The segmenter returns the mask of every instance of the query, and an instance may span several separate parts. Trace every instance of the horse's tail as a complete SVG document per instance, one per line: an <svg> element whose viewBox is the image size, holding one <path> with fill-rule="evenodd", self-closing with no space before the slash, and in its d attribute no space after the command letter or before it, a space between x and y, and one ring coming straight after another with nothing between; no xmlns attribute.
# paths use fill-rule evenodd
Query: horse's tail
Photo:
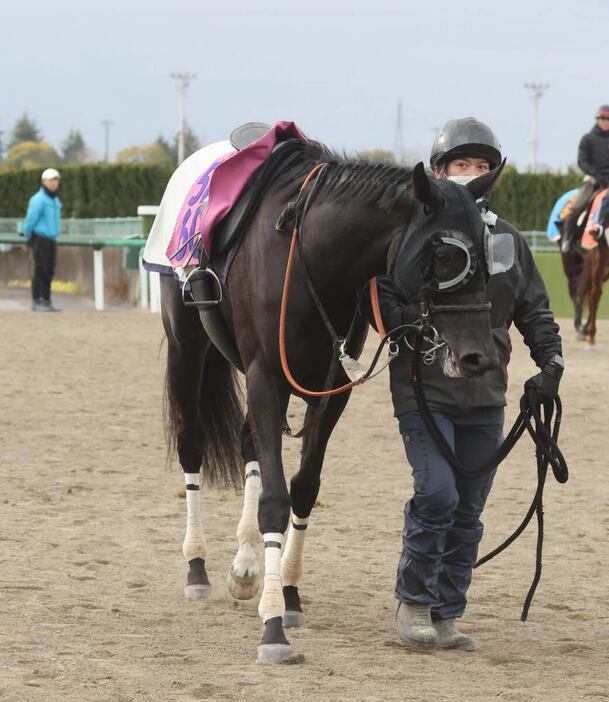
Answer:
<svg viewBox="0 0 609 702"><path fill-rule="evenodd" d="M238 384L236 371L215 346L210 344L205 357L197 406L191 406L190 410L197 414L194 421L185 422L177 396L178 388L168 363L165 381L165 411L168 434L168 455L174 455L180 439L188 429L196 435L188 437L189 446L196 447L197 454L201 454L202 479L207 485L215 487L243 487L243 468L240 447L244 415L242 405L242 395Z"/></svg>

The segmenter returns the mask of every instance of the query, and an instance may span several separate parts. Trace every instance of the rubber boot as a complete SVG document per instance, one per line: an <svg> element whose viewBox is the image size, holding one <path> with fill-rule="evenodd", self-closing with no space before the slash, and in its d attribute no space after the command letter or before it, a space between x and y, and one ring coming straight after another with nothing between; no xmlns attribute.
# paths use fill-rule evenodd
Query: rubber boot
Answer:
<svg viewBox="0 0 609 702"><path fill-rule="evenodd" d="M467 651L472 651L476 648L475 641L472 637L462 632L457 629L455 619L433 621L433 623L438 635L438 649L459 649Z"/></svg>
<svg viewBox="0 0 609 702"><path fill-rule="evenodd" d="M438 634L432 623L431 616L431 606L423 604L408 604L400 603L397 615L398 630L401 640L411 648L423 651L428 651L433 650L437 647L438 639Z"/></svg>

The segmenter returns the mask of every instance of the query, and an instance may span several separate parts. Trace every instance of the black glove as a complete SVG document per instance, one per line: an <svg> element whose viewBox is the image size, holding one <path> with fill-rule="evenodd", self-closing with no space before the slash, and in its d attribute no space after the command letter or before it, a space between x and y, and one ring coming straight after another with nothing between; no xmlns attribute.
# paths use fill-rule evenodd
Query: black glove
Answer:
<svg viewBox="0 0 609 702"><path fill-rule="evenodd" d="M525 391L532 390L536 391L537 400L541 403L554 400L558 394L560 382L564 367L552 361L545 365L541 372L527 380L525 384Z"/></svg>

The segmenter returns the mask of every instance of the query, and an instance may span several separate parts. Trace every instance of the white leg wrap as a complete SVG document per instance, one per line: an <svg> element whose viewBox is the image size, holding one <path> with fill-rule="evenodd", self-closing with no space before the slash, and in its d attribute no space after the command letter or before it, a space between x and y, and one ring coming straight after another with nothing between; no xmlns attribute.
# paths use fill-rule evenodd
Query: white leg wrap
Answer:
<svg viewBox="0 0 609 702"><path fill-rule="evenodd" d="M244 492L243 509L241 518L237 528L237 538L240 546L245 543L254 544L258 542L260 535L258 524L258 505L261 488L261 481L258 461L247 462L245 469L245 474L246 478Z"/></svg>
<svg viewBox="0 0 609 702"><path fill-rule="evenodd" d="M292 515L282 561L282 568L281 570L283 585L298 587L303 571L303 554L306 529L308 522L308 518L301 519L295 515Z"/></svg>
<svg viewBox="0 0 609 702"><path fill-rule="evenodd" d="M239 545L239 549L233 560L231 570L232 582L229 578L229 588L234 596L241 599L239 594L241 586L238 581L243 578L249 578L256 577L259 571L256 552L254 546L260 538L257 515L259 498L261 487L261 481L258 461L247 462L245 469L245 484L242 516L237 528L237 537ZM257 587L250 592L251 585L248 585L248 598L254 595Z"/></svg>
<svg viewBox="0 0 609 702"><path fill-rule="evenodd" d="M281 549L284 539L283 533L267 533L262 536L265 543L265 570L263 590L259 604L258 611L264 624L270 619L277 617L283 617L285 610L281 576Z"/></svg>
<svg viewBox="0 0 609 702"><path fill-rule="evenodd" d="M201 558L205 560L207 557L207 546L203 530L201 511L200 487L200 477L199 473L185 473L186 496L187 510L187 519L186 532L183 544L183 555L188 562L194 558Z"/></svg>

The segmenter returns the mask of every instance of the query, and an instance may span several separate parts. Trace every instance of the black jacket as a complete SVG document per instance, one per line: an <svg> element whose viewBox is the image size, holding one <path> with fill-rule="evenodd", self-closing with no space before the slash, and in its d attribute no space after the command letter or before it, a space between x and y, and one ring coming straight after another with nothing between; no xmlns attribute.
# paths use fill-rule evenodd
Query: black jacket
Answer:
<svg viewBox="0 0 609 702"><path fill-rule="evenodd" d="M444 375L438 363L423 367L422 376L426 398L431 408L453 416L466 414L476 409L504 406L507 383L507 368L511 353L511 344L508 330L513 322L521 333L535 363L541 368L556 354L562 354L561 339L558 333L559 329L549 308L547 292L530 250L522 235L506 221L498 219L493 232L511 232L515 240L515 263L509 271L491 276L488 283L488 296L491 303L491 325L501 366L478 377L468 378L450 378ZM396 416L417 409L412 386L408 378L411 356L406 346L402 342L399 356L390 364L390 387ZM381 276L378 280L380 308L386 332L401 324L414 322L418 316L416 306L405 306L389 278Z"/></svg>
<svg viewBox="0 0 609 702"><path fill-rule="evenodd" d="M603 188L609 186L609 131L604 131L595 125L590 131L581 138L578 151L578 166L585 174L594 177Z"/></svg>

